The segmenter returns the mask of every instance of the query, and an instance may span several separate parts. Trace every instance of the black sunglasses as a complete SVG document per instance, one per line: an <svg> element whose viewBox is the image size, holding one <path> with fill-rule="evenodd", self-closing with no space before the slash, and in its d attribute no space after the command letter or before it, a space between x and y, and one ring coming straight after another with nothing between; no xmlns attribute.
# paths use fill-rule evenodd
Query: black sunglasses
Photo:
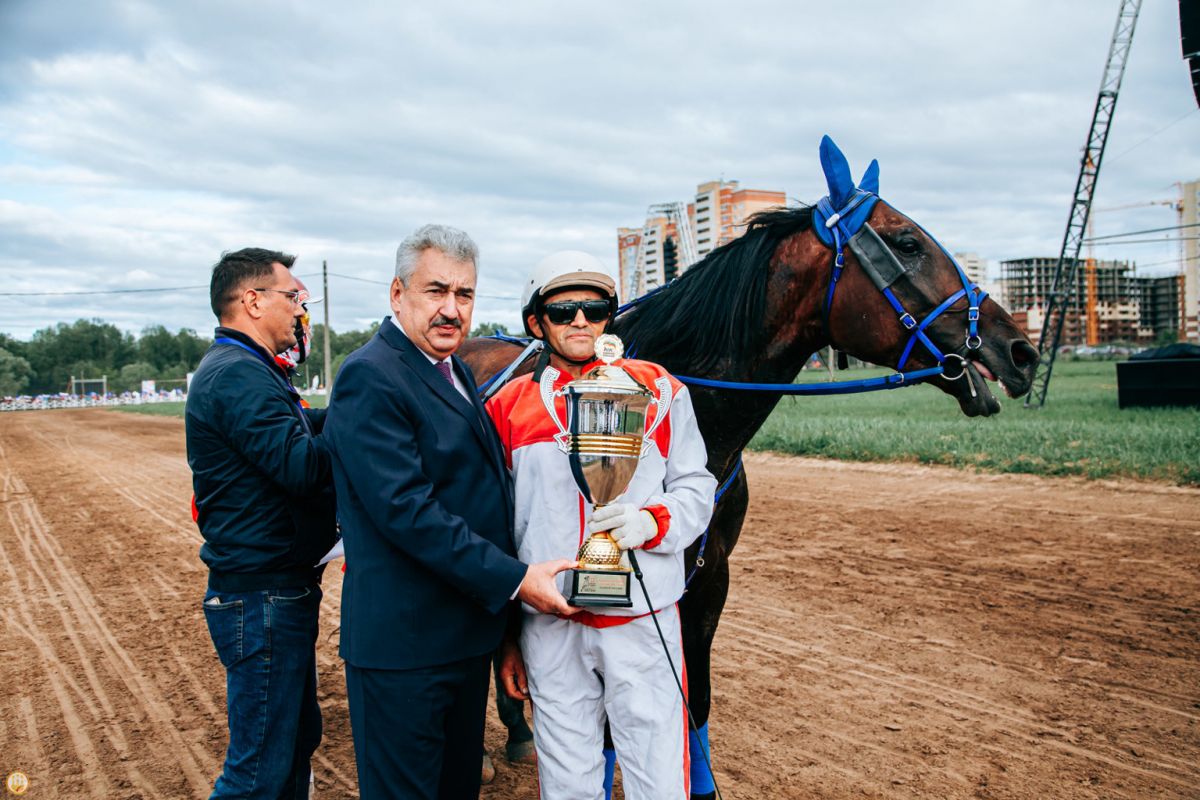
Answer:
<svg viewBox="0 0 1200 800"><path fill-rule="evenodd" d="M578 311L582 310L587 321L593 323L597 323L608 319L611 315L611 303L607 300L594 300L590 300L550 303L545 305L545 313L548 320L552 323L558 325L570 324L576 317Z"/></svg>

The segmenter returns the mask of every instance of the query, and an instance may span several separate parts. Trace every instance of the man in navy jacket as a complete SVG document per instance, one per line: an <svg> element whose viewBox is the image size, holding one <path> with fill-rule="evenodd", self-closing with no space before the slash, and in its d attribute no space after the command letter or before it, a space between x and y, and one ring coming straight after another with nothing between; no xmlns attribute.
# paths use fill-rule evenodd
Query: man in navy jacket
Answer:
<svg viewBox="0 0 1200 800"><path fill-rule="evenodd" d="M555 586L554 575L573 565L567 559L528 566L515 558L511 480L495 432L478 399L472 375L453 355L469 330L475 293L477 248L464 232L444 226L426 225L400 244L391 295L392 316L384 319L377 335L347 359L336 379L324 435L331 448L347 564L342 597L341 655L345 661L350 714L362 799L477 797L491 655L500 641L514 597L548 612L573 613Z"/></svg>
<svg viewBox="0 0 1200 800"><path fill-rule="evenodd" d="M330 454L318 436L324 413L301 409L299 397L273 356L295 344L296 321L304 314L302 291L289 271L295 257L256 247L224 254L213 270L209 298L220 325L191 382L185 416L188 461L192 471L198 522L204 541L199 554L210 570L203 610L219 659L226 670L229 741L223 770L211 797L307 798L311 757L321 738L321 717L316 695L315 643L317 634L321 570L314 566L336 540Z"/></svg>

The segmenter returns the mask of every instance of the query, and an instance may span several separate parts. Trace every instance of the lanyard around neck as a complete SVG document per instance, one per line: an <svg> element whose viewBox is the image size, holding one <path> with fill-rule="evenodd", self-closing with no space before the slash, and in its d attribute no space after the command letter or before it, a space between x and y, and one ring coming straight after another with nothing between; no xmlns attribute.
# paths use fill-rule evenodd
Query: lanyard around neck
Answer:
<svg viewBox="0 0 1200 800"><path fill-rule="evenodd" d="M312 434L311 426L305 414L299 393L291 383L283 377L277 364L272 360L268 358L259 350L245 343L230 337L221 336L214 339L214 344L233 345L241 348L249 352L268 367L271 372L284 383L289 395L296 406L302 423L307 433Z"/></svg>

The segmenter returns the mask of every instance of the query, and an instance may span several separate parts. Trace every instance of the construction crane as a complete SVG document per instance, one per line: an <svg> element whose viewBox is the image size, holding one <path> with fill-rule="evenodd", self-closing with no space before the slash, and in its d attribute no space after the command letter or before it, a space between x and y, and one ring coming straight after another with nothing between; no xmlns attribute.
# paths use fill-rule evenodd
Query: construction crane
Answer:
<svg viewBox="0 0 1200 800"><path fill-rule="evenodd" d="M1038 345L1039 357L1032 388L1025 401L1026 408L1044 406L1066 314L1070 306L1077 277L1080 252L1087 228L1096 182L1102 162L1104 151L1141 5L1141 0L1122 0L1119 11L1084 151L1064 238L1046 307Z"/></svg>
<svg viewBox="0 0 1200 800"><path fill-rule="evenodd" d="M692 233L686 206L683 202L674 202L651 205L646 213L648 217L660 215L665 216L670 224L674 224L679 247L680 265L680 272L684 271L698 260L697 249Z"/></svg>
<svg viewBox="0 0 1200 800"><path fill-rule="evenodd" d="M646 213L647 219L662 217L667 220L666 228L674 227L676 269L680 274L698 260L698 254L685 203L679 202L654 204L649 206ZM645 278L645 250L644 243L646 230L644 225L638 240L635 265L624 286L625 297L631 299L641 295L646 291ZM663 250L665 267L666 256L670 248L670 244L664 233ZM664 283L669 279L664 270Z"/></svg>
<svg viewBox="0 0 1200 800"><path fill-rule="evenodd" d="M1098 285L1097 264L1094 253L1094 245L1091 241L1094 237L1093 217L1089 213L1086 226L1088 245L1088 250L1086 262L1086 326L1085 343L1090 346L1097 346L1099 342Z"/></svg>

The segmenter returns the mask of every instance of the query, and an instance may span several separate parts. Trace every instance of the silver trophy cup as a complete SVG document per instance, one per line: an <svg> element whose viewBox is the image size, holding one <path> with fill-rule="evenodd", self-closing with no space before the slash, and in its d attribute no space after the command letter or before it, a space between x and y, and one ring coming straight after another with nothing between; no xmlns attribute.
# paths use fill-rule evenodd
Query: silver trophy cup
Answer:
<svg viewBox="0 0 1200 800"><path fill-rule="evenodd" d="M636 471L644 449L648 408L654 401L654 394L613 362L622 355L623 346L616 336L606 334L596 339L597 356L604 362L560 390L566 399L567 429L560 434L559 443L567 453L573 477L582 495L598 508L612 502L625 492ZM596 532L584 541L577 554L580 567L571 571L568 601L573 606L630 607L630 598L631 570L624 565L621 552L609 532Z"/></svg>

